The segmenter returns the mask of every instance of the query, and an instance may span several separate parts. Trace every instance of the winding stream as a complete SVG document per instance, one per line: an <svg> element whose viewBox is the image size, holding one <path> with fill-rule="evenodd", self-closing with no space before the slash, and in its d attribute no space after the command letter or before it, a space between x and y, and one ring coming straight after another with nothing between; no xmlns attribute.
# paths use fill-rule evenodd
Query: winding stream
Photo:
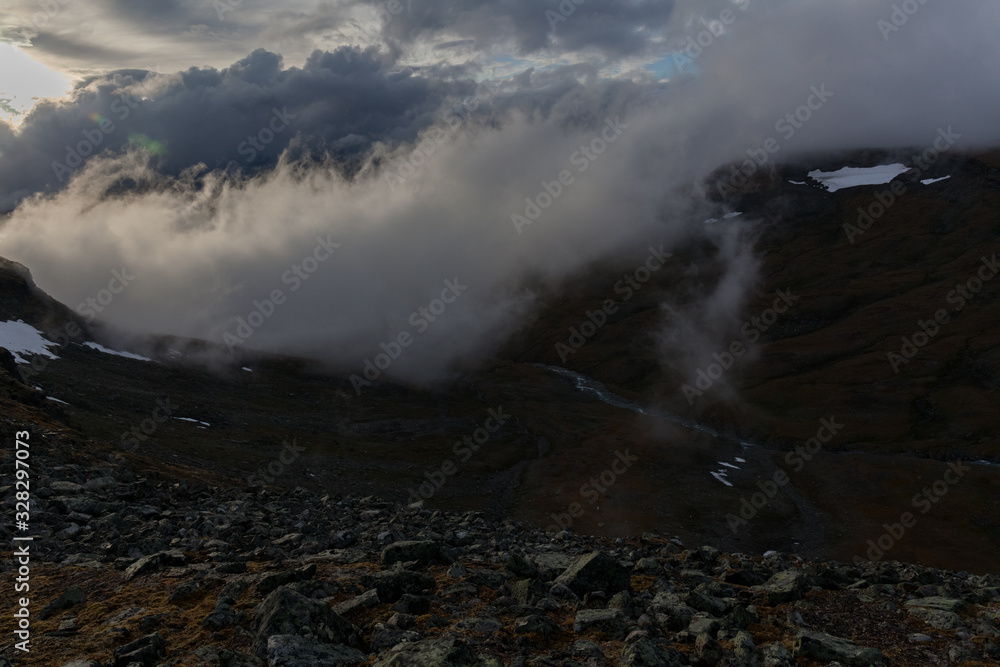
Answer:
<svg viewBox="0 0 1000 667"><path fill-rule="evenodd" d="M744 452L747 448L761 447L758 444L725 435L710 426L659 410L645 408L623 397L612 392L601 382L575 371L561 367L542 364L530 364L536 367L542 368L573 381L578 390L594 395L597 399L609 405L641 414L655 417L726 442L738 444ZM719 462L723 469L712 473L719 481L728 486L733 485L725 479L725 468L739 469L739 466L723 462ZM1000 463L981 460L964 462L973 465L1000 467ZM742 458L735 458L738 463L746 463Z"/></svg>

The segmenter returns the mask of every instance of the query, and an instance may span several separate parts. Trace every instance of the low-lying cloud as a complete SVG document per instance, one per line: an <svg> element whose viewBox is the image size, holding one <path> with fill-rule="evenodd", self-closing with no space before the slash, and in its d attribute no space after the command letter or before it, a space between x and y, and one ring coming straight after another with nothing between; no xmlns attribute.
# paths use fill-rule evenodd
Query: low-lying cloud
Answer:
<svg viewBox="0 0 1000 667"><path fill-rule="evenodd" d="M953 126L967 147L997 143L996 113L1000 106L1000 47L990 33L1000 10L981 1L957 9L928 3L887 43L877 25L893 5L856 0L832 6L815 1L753 5L696 59L696 69L666 81L602 81L582 64L531 71L491 84L490 93L455 114L478 89L474 66L404 70L375 50L316 52L302 68L285 68L278 56L261 50L225 70L191 70L154 81L99 154L80 165L64 183L53 182L51 163L121 94L142 82L139 73L117 73L89 81L70 104L39 106L17 131L0 128L0 197L20 203L0 230L0 253L30 266L39 285L71 306L96 291L112 270L127 267L137 278L104 314L108 322L133 331L182 334L219 341L278 288L285 298L245 342L246 347L311 354L354 373L404 331L415 339L386 373L411 380L438 377L459 362L480 357L529 320L537 307L538 285L557 285L597 258L705 234L703 199L684 193L720 165L743 158L775 133L776 123L806 103L815 86L826 86L834 95L782 145L777 160L805 151L925 145L941 127ZM715 291L665 333L665 340L710 351L725 341L756 278L756 262L741 232L716 238L724 264ZM468 287L419 333L410 317L437 299L449 279ZM340 246L293 290L282 278L312 254L320 238ZM262 144L256 169L239 150L250 134ZM453 32L455 39L480 39L469 13ZM296 116L280 132L269 124L284 108ZM611 122L625 127L614 141L597 141ZM534 215L526 197L540 210L520 232L511 215ZM416 40L425 32L397 29L395 40ZM553 194L564 171L574 177ZM428 14L429 27L445 20Z"/></svg>

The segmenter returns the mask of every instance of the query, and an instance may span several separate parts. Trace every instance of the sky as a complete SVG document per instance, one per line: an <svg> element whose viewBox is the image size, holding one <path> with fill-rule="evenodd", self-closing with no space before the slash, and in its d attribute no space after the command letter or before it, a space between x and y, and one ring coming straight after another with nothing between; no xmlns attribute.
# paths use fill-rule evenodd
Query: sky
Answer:
<svg viewBox="0 0 1000 667"><path fill-rule="evenodd" d="M705 195L704 177L719 167L757 153L769 138L781 147L774 160L817 151L928 146L947 127L961 136L962 149L997 145L1000 102L1000 4L986 0L950 4L867 0L433 0L268 3L255 0L4 0L0 19L0 254L28 265L39 285L72 307L97 293L124 267L137 276L99 315L122 330L198 336L221 343L278 289L286 298L239 346L315 355L346 369L358 369L403 331L416 335L418 352L395 360L387 374L406 379L433 379L492 350L538 311L541 285L558 286L598 259L672 246L699 235L717 244L726 272L684 320L683 330L702 341L734 322L757 277L748 221L710 228L701 223L716 207ZM419 333L412 317L457 279L469 287ZM311 255L316 271L284 280Z"/></svg>

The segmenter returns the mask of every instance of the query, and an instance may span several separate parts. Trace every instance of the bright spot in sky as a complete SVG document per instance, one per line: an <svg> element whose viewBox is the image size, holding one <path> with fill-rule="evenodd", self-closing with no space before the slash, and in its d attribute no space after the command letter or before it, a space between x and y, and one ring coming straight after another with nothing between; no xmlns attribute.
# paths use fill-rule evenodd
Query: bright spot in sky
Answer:
<svg viewBox="0 0 1000 667"><path fill-rule="evenodd" d="M7 44L0 43L0 119L16 124L34 105L38 98L63 96L72 88L72 82L70 77L50 69L32 58L23 49Z"/></svg>

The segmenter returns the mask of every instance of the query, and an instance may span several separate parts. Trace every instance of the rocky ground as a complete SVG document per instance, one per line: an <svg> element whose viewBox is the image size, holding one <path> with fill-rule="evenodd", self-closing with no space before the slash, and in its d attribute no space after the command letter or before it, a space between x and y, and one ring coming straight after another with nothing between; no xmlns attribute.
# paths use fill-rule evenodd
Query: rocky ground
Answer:
<svg viewBox="0 0 1000 667"><path fill-rule="evenodd" d="M726 554L655 533L615 540L541 532L512 521L494 521L481 512L453 513L365 498L320 495L306 490L221 485L195 470L173 469L88 444L28 408L7 403L2 426L4 443L33 415L35 441L47 443L32 455L31 653L14 651L13 597L4 593L0 621L0 664L108 667L167 665L281 666L642 665L1000 665L1000 575L979 576L891 562L859 565L806 561L792 554ZM15 494L10 451L4 451L0 503L12 508ZM4 581L13 580L14 562L3 560ZM3 522L0 537L9 543L12 530Z"/></svg>

